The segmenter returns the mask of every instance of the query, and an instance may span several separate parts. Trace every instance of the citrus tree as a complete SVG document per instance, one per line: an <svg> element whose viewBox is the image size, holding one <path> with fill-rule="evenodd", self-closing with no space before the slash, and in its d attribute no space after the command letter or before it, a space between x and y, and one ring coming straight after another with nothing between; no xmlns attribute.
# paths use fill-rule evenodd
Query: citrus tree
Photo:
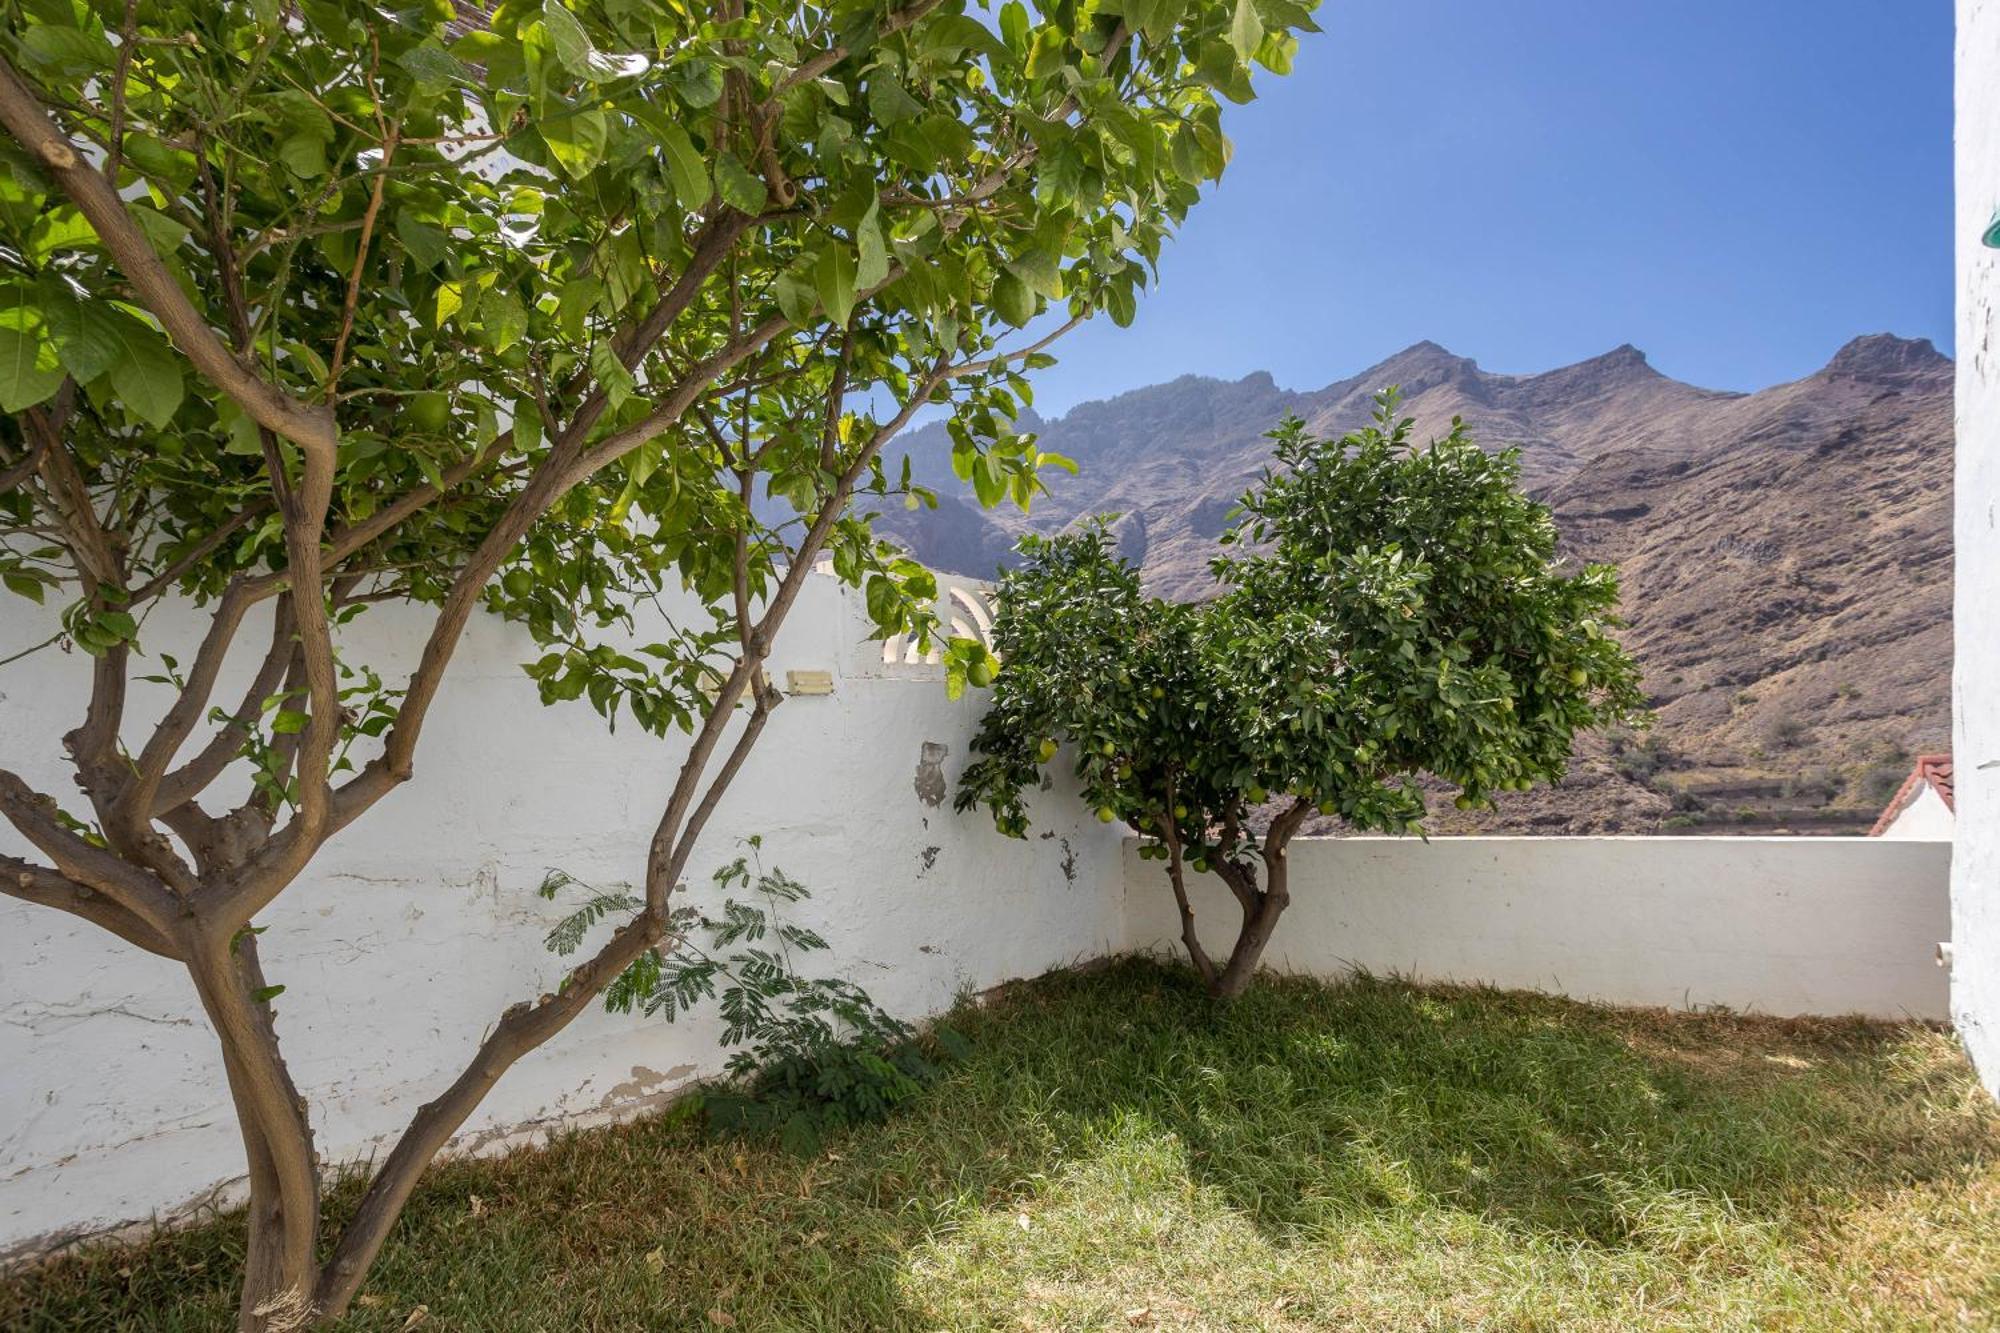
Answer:
<svg viewBox="0 0 2000 1333"><path fill-rule="evenodd" d="M1003 662L955 801L961 811L984 803L1004 833L1026 833L1025 796L1069 746L1070 763L1103 821L1123 820L1146 839L1140 855L1164 861L1190 959L1212 994L1227 999L1247 986L1290 898L1287 845L1315 811L1358 831L1421 832L1427 773L1459 787L1462 809L1564 774L1577 731L1641 719L1637 667L1612 636L1619 585L1611 567L1563 568L1549 511L1520 492L1515 453L1485 454L1462 426L1420 449L1387 393L1370 427L1338 439L1315 438L1294 418L1272 433L1277 466L1245 495L1213 568L1225 591L1200 606L1150 598L1102 525L1023 543L1023 564L1003 577L994 637ZM1188 872L1218 876L1241 909L1237 937L1226 958L1211 957L1197 931Z"/></svg>
<svg viewBox="0 0 2000 1333"><path fill-rule="evenodd" d="M88 710L60 742L80 804L0 769L0 811L21 841L0 860L0 892L76 916L184 967L216 1033L244 1140L251 1207L240 1325L257 1330L334 1319L349 1304L423 1168L517 1059L553 1037L619 978L655 974L673 893L708 818L781 701L763 666L809 571L825 556L885 633L934 629L932 576L873 538L870 504L925 499L879 464L882 447L928 402L951 409L953 462L983 503L1027 502L1050 458L1011 425L1048 341L1098 311L1126 323L1164 240L1227 160L1220 104L1249 98L1252 63L1284 72L1310 7L1290 0L1069 0L972 12L963 0L727 0L701 7L616 0L506 0L487 11L434 0L0 0L0 579L15 597L61 605L58 643L90 678ZM259 916L332 840L408 780L463 627L482 606L523 625L541 648L529 671L543 693L689 739L642 868L643 906L544 992L498 1014L459 1074L416 1113L338 1234L321 1237L321 1173L258 947ZM396 677L356 658L348 625L384 601L431 608L418 666ZM616 646L635 603L668 586L692 590L702 610L635 650ZM147 612L168 598L200 609L205 634L184 661L147 644ZM952 681L991 670L983 647L949 645ZM244 663L247 690L215 697L230 662Z"/></svg>

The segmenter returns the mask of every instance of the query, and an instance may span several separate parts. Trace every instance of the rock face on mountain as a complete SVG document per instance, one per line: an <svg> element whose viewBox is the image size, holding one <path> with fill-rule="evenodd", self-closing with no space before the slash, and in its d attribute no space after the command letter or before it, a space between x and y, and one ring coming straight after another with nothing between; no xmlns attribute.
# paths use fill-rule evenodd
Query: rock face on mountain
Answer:
<svg viewBox="0 0 2000 1333"><path fill-rule="evenodd" d="M1814 375L1748 395L1705 390L1662 376L1630 345L1542 375L1498 376L1428 341L1315 392L1286 391L1261 372L1231 383L1191 376L1078 407L1060 420L1021 423L1080 464L1079 477L1057 477L1028 517L945 500L938 510L885 515L885 526L932 565L989 577L1020 532L1056 530L1087 515L1118 511L1120 548L1142 563L1149 585L1165 595L1198 599L1211 588L1206 566L1233 502L1269 459L1263 434L1289 413L1332 435L1365 421L1377 389L1396 384L1422 438L1443 432L1460 415L1486 448L1519 447L1525 485L1554 508L1568 556L1616 562L1623 570L1628 641L1644 667L1658 722L1649 734L1587 741L1562 787L1514 795L1495 813L1460 814L1445 804L1433 826L1439 832L1862 831L1916 752L1945 748L1949 732L1951 533L1952 364L1928 343L1883 334L1855 339ZM915 475L947 496L957 494L942 440L911 441Z"/></svg>

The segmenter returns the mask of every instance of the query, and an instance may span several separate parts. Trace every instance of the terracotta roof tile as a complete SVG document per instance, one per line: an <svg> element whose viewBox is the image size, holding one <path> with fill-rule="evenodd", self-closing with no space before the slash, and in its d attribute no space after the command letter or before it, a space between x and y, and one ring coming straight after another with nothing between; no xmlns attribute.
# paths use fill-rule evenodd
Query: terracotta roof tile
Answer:
<svg viewBox="0 0 2000 1333"><path fill-rule="evenodd" d="M1881 836L1926 783L1935 790L1948 809L1955 813L1952 758L1948 753L1918 756L1911 771L1869 831L1869 836Z"/></svg>

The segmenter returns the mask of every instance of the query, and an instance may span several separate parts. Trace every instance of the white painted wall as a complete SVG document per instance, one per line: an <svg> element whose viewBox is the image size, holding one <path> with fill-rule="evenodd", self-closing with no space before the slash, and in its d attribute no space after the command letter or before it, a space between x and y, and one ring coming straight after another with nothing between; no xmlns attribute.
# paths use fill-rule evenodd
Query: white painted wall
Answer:
<svg viewBox="0 0 2000 1333"><path fill-rule="evenodd" d="M1883 832L1874 836L1888 839L1949 842L1953 839L1955 828L1954 812L1930 783L1922 782Z"/></svg>
<svg viewBox="0 0 2000 1333"><path fill-rule="evenodd" d="M1715 1006L1776 1015L1859 1013L1894 1018L1942 1019L1946 1012L1946 978L1934 963L1936 944L1947 937L1949 844L1861 838L1474 838L1302 838L1291 847L1293 903L1282 918L1265 960L1271 968L1332 976L1354 970L1543 990L1622 1005ZM1162 863L1142 860L1128 843L1124 914L1129 942L1178 952L1180 926ZM1205 948L1226 953L1239 918L1232 898L1213 876L1199 876L1195 906Z"/></svg>
<svg viewBox="0 0 2000 1333"><path fill-rule="evenodd" d="M345 1161L373 1152L453 1076L503 1007L549 987L561 975L541 936L563 910L534 895L550 865L602 884L635 880L682 748L622 726L614 737L584 703L543 708L517 665L535 655L526 636L484 615L474 620L428 728L415 779L344 833L263 918L262 951L271 980L289 987L274 1007L323 1152ZM963 988L981 988L1117 947L1118 837L1059 791L1044 801L1027 844L1000 838L984 817L960 817L920 799L916 780L925 743L944 745L943 778L955 782L979 702L948 703L937 670L887 666L835 581L815 577L782 635L774 667L834 670L834 695L790 698L778 711L714 823L693 881L698 890L744 835L763 834L765 859L806 882L815 895L798 917L830 938L829 961L904 1016L937 1013ZM241 1154L217 1056L180 969L51 911L0 898L0 1254L170 1211L238 1174ZM646 1021L594 1013L512 1070L468 1128L472 1148L539 1124L587 1122L644 1106L721 1066L713 1024ZM82 716L78 662L50 652L0 670L0 756L47 792L78 800L59 765L58 736ZM425 627L418 612L384 610L362 617L347 653L383 668L411 663ZM48 631L12 599L0 629L0 657ZM145 641L187 659L193 624L154 617ZM140 685L134 710L163 706L164 691Z"/></svg>
<svg viewBox="0 0 2000 1333"><path fill-rule="evenodd" d="M2000 0L1958 0L1956 80L1957 415L1954 771L1957 818L1953 881L1952 1008L1960 1032L1989 1089L2000 1095L2000 253L1979 240L2000 201Z"/></svg>

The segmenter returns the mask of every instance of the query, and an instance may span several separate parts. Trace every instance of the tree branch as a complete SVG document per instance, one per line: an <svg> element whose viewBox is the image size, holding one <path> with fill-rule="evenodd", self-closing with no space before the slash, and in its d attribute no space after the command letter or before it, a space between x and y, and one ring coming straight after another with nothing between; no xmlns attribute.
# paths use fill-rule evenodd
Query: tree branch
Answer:
<svg viewBox="0 0 2000 1333"><path fill-rule="evenodd" d="M123 204L114 186L88 164L81 151L56 127L39 100L4 58L0 58L0 123L40 163L88 221L147 309L156 317L191 363L260 425L295 443L307 456L320 455L331 468L338 432L331 409L312 409L273 386L231 353L188 299Z"/></svg>
<svg viewBox="0 0 2000 1333"><path fill-rule="evenodd" d="M0 815L54 864L58 871L85 888L104 895L166 939L173 934L173 924L182 909L178 900L157 880L109 850L93 845L61 824L56 817L55 801L29 787L16 773L0 769Z"/></svg>
<svg viewBox="0 0 2000 1333"><path fill-rule="evenodd" d="M0 893L76 916L102 928L148 952L175 960L181 956L162 934L137 915L106 896L53 869L12 856L0 855Z"/></svg>

